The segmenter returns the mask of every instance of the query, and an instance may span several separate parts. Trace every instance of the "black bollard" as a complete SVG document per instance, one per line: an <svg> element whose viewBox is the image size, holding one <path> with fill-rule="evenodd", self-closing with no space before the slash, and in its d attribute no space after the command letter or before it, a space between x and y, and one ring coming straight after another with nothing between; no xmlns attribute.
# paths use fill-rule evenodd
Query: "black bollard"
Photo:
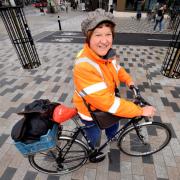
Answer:
<svg viewBox="0 0 180 180"><path fill-rule="evenodd" d="M61 30L61 26L60 17L58 15L58 18L59 30Z"/></svg>

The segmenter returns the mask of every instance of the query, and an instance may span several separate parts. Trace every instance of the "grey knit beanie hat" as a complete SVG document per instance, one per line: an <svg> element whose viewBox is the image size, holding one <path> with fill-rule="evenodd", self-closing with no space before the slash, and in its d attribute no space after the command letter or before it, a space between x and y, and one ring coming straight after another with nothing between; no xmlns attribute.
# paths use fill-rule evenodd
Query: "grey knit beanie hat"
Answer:
<svg viewBox="0 0 180 180"><path fill-rule="evenodd" d="M85 18L81 24L82 33L83 31L84 35L88 35L87 34L88 31L93 29L99 24L104 21L110 22L111 23L115 26L116 25L114 21L114 17L112 13L108 12L105 12L105 10L99 8L92 12L89 12L86 19Z"/></svg>

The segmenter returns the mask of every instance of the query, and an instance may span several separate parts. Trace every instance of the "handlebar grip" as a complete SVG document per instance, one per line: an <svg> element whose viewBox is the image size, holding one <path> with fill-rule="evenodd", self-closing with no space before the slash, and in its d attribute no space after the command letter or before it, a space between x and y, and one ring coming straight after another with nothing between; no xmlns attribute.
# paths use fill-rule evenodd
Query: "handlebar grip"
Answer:
<svg viewBox="0 0 180 180"><path fill-rule="evenodd" d="M136 97L140 96L139 88L133 85L129 85L131 86L129 87L133 92L135 96Z"/></svg>
<svg viewBox="0 0 180 180"><path fill-rule="evenodd" d="M151 106L150 102L149 104L144 98L143 99L140 93L139 88L133 85L129 85L131 86L129 88L133 91L135 98L136 104L138 104L142 107L147 105Z"/></svg>
<svg viewBox="0 0 180 180"><path fill-rule="evenodd" d="M132 91L135 86L134 85L130 85L129 87Z"/></svg>
<svg viewBox="0 0 180 180"><path fill-rule="evenodd" d="M147 102L144 98L141 97L140 100L142 105L145 106L153 106L151 104Z"/></svg>

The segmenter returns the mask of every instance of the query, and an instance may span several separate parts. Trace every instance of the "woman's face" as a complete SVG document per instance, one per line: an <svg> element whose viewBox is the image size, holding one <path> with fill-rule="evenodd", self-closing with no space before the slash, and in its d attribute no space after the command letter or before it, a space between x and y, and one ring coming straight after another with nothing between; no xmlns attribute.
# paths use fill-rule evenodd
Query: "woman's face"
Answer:
<svg viewBox="0 0 180 180"><path fill-rule="evenodd" d="M104 24L103 26L99 27L96 28L93 32L90 39L89 45L92 50L99 56L105 56L109 50L112 46L113 38L112 32L110 27L106 27Z"/></svg>

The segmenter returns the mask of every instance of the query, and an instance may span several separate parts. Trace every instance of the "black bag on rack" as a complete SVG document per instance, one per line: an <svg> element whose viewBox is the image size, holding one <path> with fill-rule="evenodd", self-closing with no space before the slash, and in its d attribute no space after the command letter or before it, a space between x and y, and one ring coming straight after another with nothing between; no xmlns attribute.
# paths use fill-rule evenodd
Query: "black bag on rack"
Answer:
<svg viewBox="0 0 180 180"><path fill-rule="evenodd" d="M12 139L16 142L17 141L21 141L27 143L32 143L39 140L41 136L46 134L49 129L53 129L52 128L55 122L52 121L52 116L54 109L59 103L50 102L48 99L39 99L41 100L36 100L31 103L26 105L24 109L24 111L18 113L18 115L23 115L23 118L16 123L12 129L11 134Z"/></svg>
<svg viewBox="0 0 180 180"><path fill-rule="evenodd" d="M98 110L94 110L96 111L91 111L90 113L93 119L98 125L100 129L104 129L108 128L117 123L118 123L118 122L121 118L121 117L113 115L113 114L106 112L105 112Z"/></svg>
<svg viewBox="0 0 180 180"><path fill-rule="evenodd" d="M13 127L11 132L11 136L14 141L18 141L22 140L25 134L27 128L26 125L26 120L27 119L23 118L17 122Z"/></svg>
<svg viewBox="0 0 180 180"><path fill-rule="evenodd" d="M95 122L96 122L100 129L105 129L110 127L117 123L118 123L118 122L121 118L122 117L116 116L108 112L106 112L99 110L92 111L90 105L91 104L88 104L82 96L77 92L82 99L85 105L88 109L90 113L91 116ZM115 93L116 97L120 97L119 89L117 88L115 88Z"/></svg>

